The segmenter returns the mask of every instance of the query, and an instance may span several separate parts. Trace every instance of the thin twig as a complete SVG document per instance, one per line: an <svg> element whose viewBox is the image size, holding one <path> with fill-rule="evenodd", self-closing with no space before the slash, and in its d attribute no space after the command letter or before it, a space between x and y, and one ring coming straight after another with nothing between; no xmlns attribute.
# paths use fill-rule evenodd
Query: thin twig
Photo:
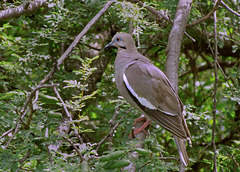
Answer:
<svg viewBox="0 0 240 172"><path fill-rule="evenodd" d="M18 169L15 171L18 172L22 167L25 160L26 162L26 160L29 156L31 151L29 148L26 154L20 161L20 165Z"/></svg>
<svg viewBox="0 0 240 172"><path fill-rule="evenodd" d="M30 108L28 108L24 111L23 112L21 116L20 116L19 120L16 124L14 128L15 128L14 131L13 135L11 137L6 144L5 150L6 149L7 149L9 145L17 133L19 129L21 123L24 123L22 124L26 125L23 121L24 116L26 115ZM35 92L40 89L43 88L47 88L51 87L58 86L58 84L54 85L40 85L33 90L28 97L27 102L26 100L24 107L23 106L23 111L25 107L26 109L27 105L26 104L29 104L33 97ZM37 98L36 100L35 98L34 102L36 103ZM26 108L25 106L26 105Z"/></svg>
<svg viewBox="0 0 240 172"><path fill-rule="evenodd" d="M228 84L228 86L232 89L233 89L231 84L230 84L226 75L218 61L216 62L218 67L222 73L225 79Z"/></svg>
<svg viewBox="0 0 240 172"><path fill-rule="evenodd" d="M79 133L78 133L75 123L71 122L73 121L71 114L69 112L65 103L61 97L57 89L55 88L57 87L53 87L53 89L57 97L61 103L65 112L67 115L69 119L70 120L73 127L75 133L80 143L83 144L83 140ZM51 83L53 84L52 80Z"/></svg>
<svg viewBox="0 0 240 172"><path fill-rule="evenodd" d="M49 148L49 144L46 144L47 151L50 163L53 163L52 156ZM49 131L48 127L46 127L45 136L47 139L49 136Z"/></svg>
<svg viewBox="0 0 240 172"><path fill-rule="evenodd" d="M116 123L115 125L107 135L96 145L98 145L96 149L96 153L98 151L102 143L110 136L111 136L118 126L119 126L120 122Z"/></svg>
<svg viewBox="0 0 240 172"><path fill-rule="evenodd" d="M101 49L94 47L85 43L79 43L82 45L94 50L98 51L102 50Z"/></svg>
<svg viewBox="0 0 240 172"><path fill-rule="evenodd" d="M9 130L2 134L2 136L0 136L0 139L4 137L9 134L9 133L13 131L13 128Z"/></svg>
<svg viewBox="0 0 240 172"><path fill-rule="evenodd" d="M202 151L201 150L199 154L202 154L208 147L212 145L213 141L211 140L204 148Z"/></svg>
<svg viewBox="0 0 240 172"><path fill-rule="evenodd" d="M217 102L217 88L218 80L217 71L218 67L217 64L217 60L218 56L217 55L218 51L217 38L217 19L216 12L214 12L214 39L215 43L214 60L214 74L215 78L214 89L214 100L213 104L214 102L213 113L213 121L212 136L212 140L214 152L214 168L213 168L215 172L217 172L217 154L215 140L215 136L216 120L216 112L217 108L216 110Z"/></svg>
<svg viewBox="0 0 240 172"><path fill-rule="evenodd" d="M66 137L63 137L66 141L70 143L76 151L81 159L81 161L84 161L85 159L80 151L72 141Z"/></svg>
<svg viewBox="0 0 240 172"><path fill-rule="evenodd" d="M19 129L20 123L20 119L19 121L16 125L14 132L11 137L6 144L6 145L4 149L7 149L9 145L15 136Z"/></svg>
<svg viewBox="0 0 240 172"><path fill-rule="evenodd" d="M119 105L116 105L115 108L114 114L112 118L109 122L111 128L113 128L115 126L118 114L119 114ZM108 145L108 150L110 150L112 146L113 140L113 132L110 136L109 134L108 140L109 144Z"/></svg>
<svg viewBox="0 0 240 172"><path fill-rule="evenodd" d="M213 13L218 9L219 5L221 2L221 0L217 0L212 10L205 16L195 21L190 24L189 23L186 27L188 28L198 24L203 21L207 20L210 16L212 16Z"/></svg>
<svg viewBox="0 0 240 172"><path fill-rule="evenodd" d="M25 111L27 107L30 102L31 100L32 102L32 99L37 90L38 90L42 88L50 88L56 86L60 86L58 85L46 85L40 84L42 85L39 85L30 92L32 93L29 94L27 99L25 103L24 104L23 108L22 109L21 111L24 115L24 111Z"/></svg>
<svg viewBox="0 0 240 172"><path fill-rule="evenodd" d="M218 66L221 71L223 74L226 80L228 80L228 79L221 66L226 67L232 67L238 63L237 61L231 62L227 62L221 61L220 63L218 62L219 65ZM199 72L206 71L206 70L214 68L214 64L210 63L207 62L206 64L196 67L196 70L199 74ZM192 73L192 69L189 70L183 73L179 76L179 78L183 77L191 73ZM229 82L228 85L230 86L232 85L229 85Z"/></svg>
<svg viewBox="0 0 240 172"><path fill-rule="evenodd" d="M239 18L240 16L240 14L233 10L226 4L222 1L221 0L221 4L226 8L232 13L238 16Z"/></svg>
<svg viewBox="0 0 240 172"><path fill-rule="evenodd" d="M157 159L162 160L181 160L179 158L173 157L160 157Z"/></svg>

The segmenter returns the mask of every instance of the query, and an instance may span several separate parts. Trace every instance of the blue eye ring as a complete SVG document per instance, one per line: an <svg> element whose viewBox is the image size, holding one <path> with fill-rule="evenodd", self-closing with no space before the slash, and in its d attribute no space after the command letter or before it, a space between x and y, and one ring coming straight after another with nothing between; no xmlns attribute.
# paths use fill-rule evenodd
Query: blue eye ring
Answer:
<svg viewBox="0 0 240 172"><path fill-rule="evenodd" d="M115 40L115 42L118 42L122 40L120 37L117 37Z"/></svg>

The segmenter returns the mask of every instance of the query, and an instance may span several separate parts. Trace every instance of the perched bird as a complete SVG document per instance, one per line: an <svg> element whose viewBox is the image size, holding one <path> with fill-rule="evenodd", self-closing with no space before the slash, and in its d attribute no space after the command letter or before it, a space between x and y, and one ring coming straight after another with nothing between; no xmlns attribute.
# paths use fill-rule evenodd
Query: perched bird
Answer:
<svg viewBox="0 0 240 172"><path fill-rule="evenodd" d="M114 63L115 67L115 79L117 87L120 93L130 104L141 112L146 118L154 121L173 134L179 153L181 159L185 166L187 166L189 162L188 157L186 150L186 140L190 140L191 136L184 117L183 112L183 105L179 97L170 82L166 76L160 69L153 65L149 59L138 52L133 38L130 34L126 33L118 33L113 37L112 42L108 43L105 47L113 46L118 48L118 52ZM142 130L150 123L148 119L147 124L143 124L143 127L139 128ZM138 131L133 133L135 134L141 131Z"/></svg>

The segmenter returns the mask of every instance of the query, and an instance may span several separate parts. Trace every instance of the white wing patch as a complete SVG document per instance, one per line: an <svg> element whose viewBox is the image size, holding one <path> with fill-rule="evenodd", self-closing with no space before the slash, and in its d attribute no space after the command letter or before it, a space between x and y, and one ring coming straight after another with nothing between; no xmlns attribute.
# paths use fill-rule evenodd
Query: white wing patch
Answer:
<svg viewBox="0 0 240 172"><path fill-rule="evenodd" d="M139 97L130 85L125 74L123 74L123 80L125 83L130 92L135 96L133 97L136 97L141 104L146 107L150 109L154 109L156 110L157 108L151 104L148 100L142 97Z"/></svg>
<svg viewBox="0 0 240 172"><path fill-rule="evenodd" d="M161 110L159 107L158 110L168 115L172 116L176 116L178 114L174 114Z"/></svg>

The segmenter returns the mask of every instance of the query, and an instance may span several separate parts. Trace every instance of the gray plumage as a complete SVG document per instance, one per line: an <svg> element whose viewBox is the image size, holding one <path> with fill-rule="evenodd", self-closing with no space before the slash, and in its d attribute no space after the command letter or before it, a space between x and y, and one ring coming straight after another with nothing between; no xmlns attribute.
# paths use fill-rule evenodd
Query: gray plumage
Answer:
<svg viewBox="0 0 240 172"><path fill-rule="evenodd" d="M115 67L115 78L117 87L120 93L130 104L136 108L148 118L154 121L173 134L180 156L186 167L188 163L188 158L186 150L186 145L185 140L191 137L186 123L183 114L183 105L181 101L168 79L162 71L152 64L150 60L138 52L133 39L131 35L126 33L118 33L113 37L112 42L105 47L112 46L117 47L118 51L117 56L114 63Z"/></svg>

